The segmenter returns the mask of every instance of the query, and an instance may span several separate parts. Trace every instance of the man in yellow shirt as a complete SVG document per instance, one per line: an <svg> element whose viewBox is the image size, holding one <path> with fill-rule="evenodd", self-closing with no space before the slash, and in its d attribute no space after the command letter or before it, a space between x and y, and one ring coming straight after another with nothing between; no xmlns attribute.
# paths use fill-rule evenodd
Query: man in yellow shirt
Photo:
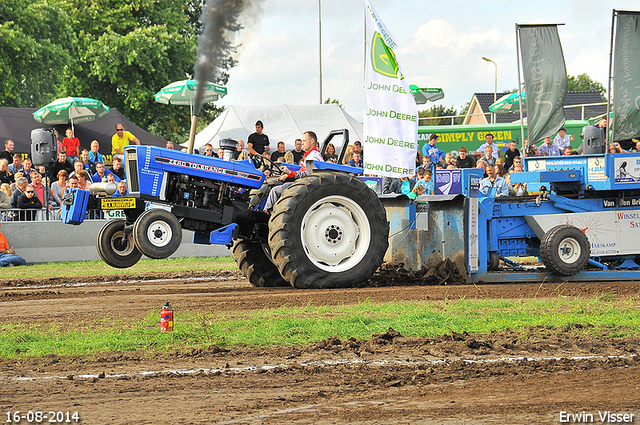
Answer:
<svg viewBox="0 0 640 425"><path fill-rule="evenodd" d="M116 134L112 138L112 158L119 157L124 161L124 147L131 144L130 141L140 146L140 141L131 133L124 130L123 124L118 124L115 126L116 130Z"/></svg>

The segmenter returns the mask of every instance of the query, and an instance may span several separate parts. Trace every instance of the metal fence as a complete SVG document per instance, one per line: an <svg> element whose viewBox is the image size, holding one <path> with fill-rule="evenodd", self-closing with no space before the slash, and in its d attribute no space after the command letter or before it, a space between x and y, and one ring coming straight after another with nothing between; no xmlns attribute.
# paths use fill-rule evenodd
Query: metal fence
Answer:
<svg viewBox="0 0 640 425"><path fill-rule="evenodd" d="M19 222L38 221L61 221L61 210L57 208L52 210L38 209L0 209L0 221L5 222L10 221ZM101 220L124 217L123 212L118 210L111 210L107 211L99 210L87 210L85 216L85 220Z"/></svg>

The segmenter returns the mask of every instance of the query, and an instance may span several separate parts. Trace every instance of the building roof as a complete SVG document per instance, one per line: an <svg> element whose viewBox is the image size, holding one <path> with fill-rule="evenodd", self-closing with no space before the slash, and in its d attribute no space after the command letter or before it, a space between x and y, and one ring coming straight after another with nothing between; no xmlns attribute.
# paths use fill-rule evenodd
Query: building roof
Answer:
<svg viewBox="0 0 640 425"><path fill-rule="evenodd" d="M584 116L582 109L578 107L568 108L566 106L575 105L585 105L603 103L601 96L598 91L567 91L564 102L566 119L576 120L585 119L606 113L607 108L607 104L590 106L584 107ZM484 113L485 123L490 123L491 119L491 115L489 112L489 106L494 103L494 93L474 93L473 97L471 101L468 114L475 109L476 113ZM519 113L516 109L516 113L501 113L495 114L496 123L505 123L514 122L519 120ZM510 92L497 93L495 98L499 99ZM523 116L526 117L526 107L523 106ZM466 124L469 120L468 115L465 119Z"/></svg>

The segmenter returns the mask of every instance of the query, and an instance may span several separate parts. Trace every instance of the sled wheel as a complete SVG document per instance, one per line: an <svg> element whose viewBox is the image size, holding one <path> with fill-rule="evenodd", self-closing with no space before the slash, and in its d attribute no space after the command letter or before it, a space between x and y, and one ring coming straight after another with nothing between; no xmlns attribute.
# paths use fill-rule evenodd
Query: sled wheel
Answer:
<svg viewBox="0 0 640 425"><path fill-rule="evenodd" d="M489 252L487 264L487 269L490 271L494 271L498 269L499 267L499 257L498 253L494 252Z"/></svg>
<svg viewBox="0 0 640 425"><path fill-rule="evenodd" d="M133 233L136 246L143 254L150 258L157 259L167 258L175 252L181 244L182 236L182 229L176 217L171 213L163 209L150 209L140 215L134 224Z"/></svg>
<svg viewBox="0 0 640 425"><path fill-rule="evenodd" d="M590 245L587 236L579 229L574 226L566 225L560 225L553 228L546 233L540 246L541 256L544 265L553 272L560 275L569 276L577 274L585 268L588 262L590 254Z"/></svg>
<svg viewBox="0 0 640 425"><path fill-rule="evenodd" d="M345 173L327 172L317 172L298 181L286 189L275 206L269 222L269 243L273 260L284 279L297 288L326 288L349 287L369 279L381 264L388 246L389 227L384 209L375 193L361 180Z"/></svg>
<svg viewBox="0 0 640 425"><path fill-rule="evenodd" d="M110 221L103 226L98 235L97 240L97 251L104 262L113 267L120 268L127 268L136 264L140 259L142 254L135 245L132 233L125 234L124 230L126 225L126 220L120 219Z"/></svg>
<svg viewBox="0 0 640 425"><path fill-rule="evenodd" d="M283 279L278 270L271 260L268 250L263 247L261 243L256 243L238 240L234 242L232 250L232 256L238 265L240 270L253 286L260 287L281 287L283 286L290 287L289 283Z"/></svg>

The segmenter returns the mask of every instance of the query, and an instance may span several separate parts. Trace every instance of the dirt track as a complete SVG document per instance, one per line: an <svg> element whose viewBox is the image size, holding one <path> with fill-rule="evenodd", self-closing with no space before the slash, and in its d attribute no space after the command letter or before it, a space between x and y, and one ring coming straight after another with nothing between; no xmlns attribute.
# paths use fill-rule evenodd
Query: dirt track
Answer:
<svg viewBox="0 0 640 425"><path fill-rule="evenodd" d="M105 353L96 359L45 358L0 362L0 405L5 422L7 411L78 411L83 424L196 423L519 423L560 423L560 412L593 414L595 422L601 423L597 412L638 413L640 380L638 369L638 339L575 339L561 335L551 338L533 328L526 340L507 333L483 336L454 334L432 339L406 338L392 331L365 341L328 339L310 347L266 349L211 349L149 358L146 353ZM374 302L423 299L494 298L592 297L610 293L622 298L638 296L639 283L519 285L404 286L313 291L253 288L235 273L225 272L211 277L211 273L189 275L190 280L105 282L112 278L90 279L103 282L78 285L76 281L46 280L0 281L0 302L3 320L31 322L55 321L72 327L75 322L103 317L140 319L169 299L177 310L241 311L282 306L351 304L368 299Z"/></svg>

